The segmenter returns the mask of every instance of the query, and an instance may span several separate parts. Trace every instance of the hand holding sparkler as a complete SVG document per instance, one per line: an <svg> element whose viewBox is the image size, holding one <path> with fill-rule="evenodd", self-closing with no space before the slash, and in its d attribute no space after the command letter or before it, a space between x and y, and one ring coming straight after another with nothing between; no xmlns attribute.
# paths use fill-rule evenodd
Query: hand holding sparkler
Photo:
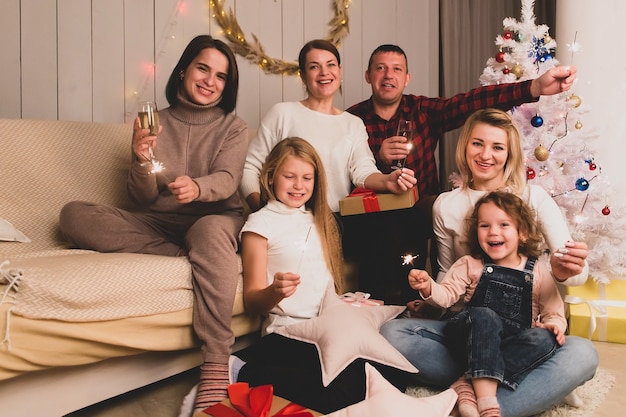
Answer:
<svg viewBox="0 0 626 417"><path fill-rule="evenodd" d="M420 291L421 295L426 298L430 296L431 292L431 288L432 280L427 271L423 270L416 269L412 269L409 273L408 277L409 285L415 290Z"/></svg>
<svg viewBox="0 0 626 417"><path fill-rule="evenodd" d="M198 184L194 181L188 176L181 176L174 179L174 181L168 183L168 187L174 197L179 204L186 204L191 202L195 200L199 197L200 192Z"/></svg>
<svg viewBox="0 0 626 417"><path fill-rule="evenodd" d="M274 292L282 298L288 297L294 294L297 288L300 283L300 276L297 274L289 272L278 272L274 274L274 279L271 285L272 285Z"/></svg>

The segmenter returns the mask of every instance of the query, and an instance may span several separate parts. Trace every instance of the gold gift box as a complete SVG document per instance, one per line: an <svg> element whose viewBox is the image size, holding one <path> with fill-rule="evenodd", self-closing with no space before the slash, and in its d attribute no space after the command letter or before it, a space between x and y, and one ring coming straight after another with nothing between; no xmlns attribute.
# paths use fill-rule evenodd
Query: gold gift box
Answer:
<svg viewBox="0 0 626 417"><path fill-rule="evenodd" d="M362 189L357 189L348 196L339 201L340 211L342 216L356 215L374 212L411 208L419 200L417 188L414 187L401 194L384 193L378 194L371 191Z"/></svg>

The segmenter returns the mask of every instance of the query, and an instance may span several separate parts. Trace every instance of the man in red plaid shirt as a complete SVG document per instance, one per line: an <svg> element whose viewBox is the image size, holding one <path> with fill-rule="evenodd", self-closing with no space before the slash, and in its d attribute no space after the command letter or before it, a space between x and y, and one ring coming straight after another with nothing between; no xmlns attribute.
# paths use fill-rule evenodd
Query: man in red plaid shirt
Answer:
<svg viewBox="0 0 626 417"><path fill-rule="evenodd" d="M377 285L373 281L380 281L384 275L393 274L403 251L413 251L420 255L415 261L414 267L424 269L427 257L427 242L432 236L432 204L440 191L435 151L439 138L446 132L462 126L468 116L478 109L492 107L508 110L517 105L538 100L539 96L556 94L569 89L574 82L576 68L563 66L552 68L536 79L516 83L482 86L449 98L434 98L403 94L404 89L410 82L406 54L399 46L385 44L375 49L370 58L365 76L367 82L371 85L372 97L351 107L347 111L361 118L366 126L369 137L369 143L379 169L384 173L390 172L392 161L406 158L405 166L413 170L416 178L420 201L411 209L392 211L385 218L375 219L368 214L360 216L360 228L369 228L374 220L377 224L375 228L388 235L366 240L382 242L382 253L371 247L359 249L363 258L373 261L371 267L361 267L362 275L379 275L362 280L368 287L358 289L377 293L373 290ZM413 145L408 147L406 138L394 135L400 119L413 121ZM407 231L398 247L394 247L389 242L403 230ZM415 299L415 294L409 291L403 302ZM401 270L402 280L406 282L406 272ZM402 283L403 287L408 288L408 284Z"/></svg>

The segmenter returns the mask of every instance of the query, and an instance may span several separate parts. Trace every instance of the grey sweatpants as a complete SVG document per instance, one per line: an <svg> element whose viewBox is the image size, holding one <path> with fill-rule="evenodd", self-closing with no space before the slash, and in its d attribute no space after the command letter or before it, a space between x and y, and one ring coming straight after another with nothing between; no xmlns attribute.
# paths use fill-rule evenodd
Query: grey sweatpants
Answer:
<svg viewBox="0 0 626 417"><path fill-rule="evenodd" d="M238 235L244 221L242 215L236 211L202 216L156 213L136 213L110 206L86 202L74 201L65 205L60 214L60 227L63 234L78 247L103 252L141 253L170 256L187 255L192 266L194 295L193 326L198 337L203 343L204 361L227 364L234 338L231 328L232 312L239 271L237 255Z"/></svg>

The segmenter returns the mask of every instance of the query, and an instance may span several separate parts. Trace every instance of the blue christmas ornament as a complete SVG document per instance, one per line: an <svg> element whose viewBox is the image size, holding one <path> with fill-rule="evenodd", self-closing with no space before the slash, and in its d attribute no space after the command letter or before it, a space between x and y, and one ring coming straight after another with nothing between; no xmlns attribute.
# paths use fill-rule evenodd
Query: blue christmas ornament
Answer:
<svg viewBox="0 0 626 417"><path fill-rule="evenodd" d="M576 180L576 189L580 191L586 191L589 187L589 182L587 179L583 178L580 178Z"/></svg>
<svg viewBox="0 0 626 417"><path fill-rule="evenodd" d="M550 56L550 52L545 46L545 39L541 38L539 39L533 36L533 43L530 50L529 49L528 58L533 57L535 62L539 61L544 62L547 56Z"/></svg>
<svg viewBox="0 0 626 417"><path fill-rule="evenodd" d="M537 115L535 115L531 120L531 125L536 128L541 127L543 124L543 119L541 116Z"/></svg>

